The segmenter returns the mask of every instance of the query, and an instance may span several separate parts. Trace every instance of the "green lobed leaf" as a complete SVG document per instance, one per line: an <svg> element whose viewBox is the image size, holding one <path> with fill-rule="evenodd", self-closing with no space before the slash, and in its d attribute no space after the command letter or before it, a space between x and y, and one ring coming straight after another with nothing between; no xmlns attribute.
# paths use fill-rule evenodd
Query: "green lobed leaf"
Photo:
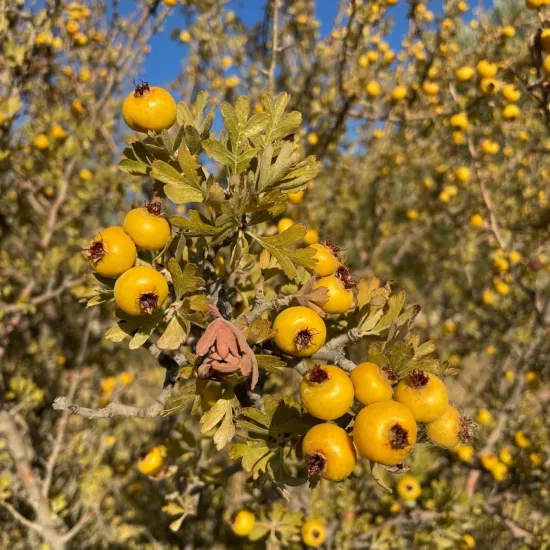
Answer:
<svg viewBox="0 0 550 550"><path fill-rule="evenodd" d="M186 178L170 165L163 161L157 160L152 163L152 169L150 175L155 179L165 184L164 191L170 200L177 204L181 204L189 202L203 202L202 193L193 185L188 182Z"/></svg>
<svg viewBox="0 0 550 550"><path fill-rule="evenodd" d="M170 222L177 227L181 228L186 235L191 237L204 236L214 236L221 232L221 228L213 226L205 222L198 211L194 210L189 210L188 217L180 216L175 216L171 217Z"/></svg>
<svg viewBox="0 0 550 550"><path fill-rule="evenodd" d="M168 324L164 332L157 342L158 347L163 350L176 350L184 343L187 337L187 332L186 328L176 314L174 315Z"/></svg>

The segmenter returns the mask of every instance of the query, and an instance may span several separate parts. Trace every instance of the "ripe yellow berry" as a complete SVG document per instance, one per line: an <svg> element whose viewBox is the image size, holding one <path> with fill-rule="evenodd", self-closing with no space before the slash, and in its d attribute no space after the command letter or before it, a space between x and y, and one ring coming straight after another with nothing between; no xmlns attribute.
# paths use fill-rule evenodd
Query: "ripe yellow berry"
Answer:
<svg viewBox="0 0 550 550"><path fill-rule="evenodd" d="M459 459L463 462L467 463L471 463L473 461L474 453L474 449L471 445L467 445L461 444L456 449L457 454Z"/></svg>
<svg viewBox="0 0 550 550"><path fill-rule="evenodd" d="M284 352L299 357L305 357L313 355L316 351L324 345L326 337L326 329L324 321L316 312L309 308L301 306L287 308L276 317L273 325L273 329L276 333L274 340L275 344Z"/></svg>
<svg viewBox="0 0 550 550"><path fill-rule="evenodd" d="M246 510L240 510L235 516L233 520L231 525L233 532L237 535L242 537L247 536L251 533L254 528L256 523L254 514Z"/></svg>
<svg viewBox="0 0 550 550"><path fill-rule="evenodd" d="M541 34L540 39L541 48L544 53L550 53L550 29L544 29Z"/></svg>
<svg viewBox="0 0 550 550"><path fill-rule="evenodd" d="M476 420L478 424L485 425L489 424L493 422L493 416L489 410L484 408L480 408L482 409L479 409L476 416Z"/></svg>
<svg viewBox="0 0 550 550"><path fill-rule="evenodd" d="M372 81L368 82L365 88L366 91L369 97L374 97L378 96L381 92L380 85L375 81Z"/></svg>
<svg viewBox="0 0 550 550"><path fill-rule="evenodd" d="M460 550L472 550L476 547L476 543L475 539L472 535L468 534L466 534L462 536L460 544Z"/></svg>
<svg viewBox="0 0 550 550"><path fill-rule="evenodd" d="M164 89L157 87L151 87L146 83L136 86L135 90L128 95L123 104L122 111L123 118L127 125L134 131L147 133L149 130L159 134L162 130L169 129L176 122L176 104L172 96Z"/></svg>
<svg viewBox="0 0 550 550"><path fill-rule="evenodd" d="M420 495L421 491L421 487L419 482L415 477L408 475L404 475L399 481L397 485L397 492L400 497L404 500L413 501L417 500Z"/></svg>
<svg viewBox="0 0 550 550"><path fill-rule="evenodd" d="M429 423L427 427L427 434L429 439L436 445L445 448L452 448L457 446L461 441L462 437L466 435L464 432L464 421L456 408L449 405L443 415L434 421Z"/></svg>
<svg viewBox="0 0 550 550"><path fill-rule="evenodd" d="M429 81L425 81L422 86L422 88L425 94L429 96L434 96L438 94L439 92L439 86L437 83Z"/></svg>
<svg viewBox="0 0 550 550"><path fill-rule="evenodd" d="M478 62L476 69L477 68L478 75L482 78L492 78L496 76L498 69L497 65L486 60L482 60Z"/></svg>
<svg viewBox="0 0 550 550"><path fill-rule="evenodd" d="M520 113L520 110L518 106L514 104L509 104L504 108L503 113L503 117L508 120L513 120L519 117Z"/></svg>
<svg viewBox="0 0 550 550"><path fill-rule="evenodd" d="M303 199L305 191L301 190L294 193L290 193L288 194L288 198L291 203L296 205L301 203Z"/></svg>
<svg viewBox="0 0 550 550"><path fill-rule="evenodd" d="M356 451L352 440L345 430L335 424L323 423L314 426L306 433L302 445L304 460L310 477L316 476L335 481L347 478L354 470L356 463Z"/></svg>
<svg viewBox="0 0 550 550"><path fill-rule="evenodd" d="M445 384L435 375L416 369L404 379L400 381L395 390L394 400L406 406L412 413L416 421L421 422L431 422L442 416L446 410L448 405L448 393Z"/></svg>
<svg viewBox="0 0 550 550"><path fill-rule="evenodd" d="M92 172L88 169L83 169L79 171L79 178L83 181L90 181L93 177L93 176Z"/></svg>
<svg viewBox="0 0 550 550"><path fill-rule="evenodd" d="M93 238L87 251L89 257L94 271L100 275L106 277L114 278L118 277L133 266L135 262L137 254L135 245L128 235L124 232L123 228L118 226L113 226L101 231Z"/></svg>
<svg viewBox="0 0 550 550"><path fill-rule="evenodd" d="M137 466L139 471L144 474L150 476L158 474L163 468L167 451L166 447L163 444L158 446L154 447L144 456L138 460L138 464Z"/></svg>
<svg viewBox="0 0 550 550"><path fill-rule="evenodd" d="M313 284L313 289L322 288L326 289L328 298L326 301L317 303L325 313L338 314L344 313L349 310L353 303L354 297L352 291L348 289L342 281L335 275L329 275L318 280Z"/></svg>
<svg viewBox="0 0 550 550"><path fill-rule="evenodd" d="M48 148L49 146L49 141L48 137L44 134L40 134L35 137L33 142L35 147L40 150L44 150Z"/></svg>
<svg viewBox="0 0 550 550"><path fill-rule="evenodd" d="M497 80L490 78L483 78L480 82L479 86L481 91L484 95L490 96L495 95L498 91L500 86Z"/></svg>
<svg viewBox="0 0 550 550"><path fill-rule="evenodd" d="M180 41L181 42L186 44L190 42L191 42L192 38L190 31L184 30L182 31L181 31L178 37Z"/></svg>
<svg viewBox="0 0 550 550"><path fill-rule="evenodd" d="M322 420L334 420L344 415L352 405L354 397L354 390L352 382L346 372L334 365L326 365L324 366L316 366L309 370L303 378L300 387L300 396L302 404L311 415Z"/></svg>
<svg viewBox="0 0 550 550"><path fill-rule="evenodd" d="M514 436L514 438L516 445L520 448L526 448L530 446L530 442L528 438L525 435L523 431L517 431Z"/></svg>
<svg viewBox="0 0 550 550"><path fill-rule="evenodd" d="M470 219L470 226L473 227L478 228L483 226L484 224L484 220L482 216L478 214L474 214Z"/></svg>
<svg viewBox="0 0 550 550"><path fill-rule="evenodd" d="M465 130L468 126L468 118L466 114L462 113L458 113L454 115L450 118L450 123L453 128L461 130Z"/></svg>
<svg viewBox="0 0 550 550"><path fill-rule="evenodd" d="M392 397L392 387L385 372L375 364L370 362L359 363L352 371L350 376L354 389L355 397L361 404L366 405L381 401L389 401Z"/></svg>
<svg viewBox="0 0 550 550"><path fill-rule="evenodd" d="M290 218L283 218L281 219L280 219L277 225L277 229L279 233L283 233L285 231L293 225L294 225L294 221Z"/></svg>
<svg viewBox="0 0 550 550"><path fill-rule="evenodd" d="M356 417L354 426L353 437L356 448L360 455L370 460L387 465L393 465L402 463L412 450L416 442L417 432L417 426L414 417L408 408L401 404L393 401L375 402L362 409Z"/></svg>
<svg viewBox="0 0 550 550"><path fill-rule="evenodd" d="M512 84L506 84L502 90L503 97L510 103L515 103L521 98L521 93L519 89L516 85Z"/></svg>
<svg viewBox="0 0 550 550"><path fill-rule="evenodd" d="M512 264L516 264L521 262L522 258L521 254L519 252L515 251L511 251L508 256L509 259Z"/></svg>
<svg viewBox="0 0 550 550"><path fill-rule="evenodd" d="M65 129L59 124L55 124L52 128L50 133L53 138L58 140L62 140L66 138L68 134L67 133Z"/></svg>
<svg viewBox="0 0 550 550"><path fill-rule="evenodd" d="M124 229L138 247L148 250L159 250L164 248L170 236L170 227L168 222L161 215L161 211L159 203L152 202L141 208L137 208L132 210L126 215L123 226Z"/></svg>
<svg viewBox="0 0 550 550"><path fill-rule="evenodd" d="M466 183L470 180L471 176L471 171L468 167L464 166L460 166L462 167L457 168L455 172L456 179L462 183Z"/></svg>
<svg viewBox="0 0 550 550"><path fill-rule="evenodd" d="M457 79L458 80L464 82L471 80L471 79L474 75L474 70L472 67L468 66L464 66L457 69L455 75Z"/></svg>
<svg viewBox="0 0 550 550"><path fill-rule="evenodd" d="M317 275L323 277L331 275L336 272L340 264L331 247L319 243L309 246L316 251L314 257L316 264L312 271Z"/></svg>
<svg viewBox="0 0 550 550"><path fill-rule="evenodd" d="M318 231L314 229L309 229L304 236L304 242L309 245L312 245L318 243L319 239L319 235Z"/></svg>
<svg viewBox="0 0 550 550"><path fill-rule="evenodd" d="M126 313L130 315L139 315L150 314L160 308L165 301L168 295L168 286L166 280L160 273L150 266L135 266L124 273L117 279L114 289L114 295L117 305Z"/></svg>
<svg viewBox="0 0 550 550"><path fill-rule="evenodd" d="M494 284L496 292L501 295L506 296L510 293L510 287L506 282L496 280Z"/></svg>
<svg viewBox="0 0 550 550"><path fill-rule="evenodd" d="M500 481L504 480L507 475L508 471L508 469L506 465L501 462L497 462L490 470L493 477L496 481Z"/></svg>
<svg viewBox="0 0 550 550"><path fill-rule="evenodd" d="M326 538L325 526L322 522L315 520L308 520L303 524L302 529L302 540L305 545L314 548L316 548L322 545Z"/></svg>
<svg viewBox="0 0 550 550"><path fill-rule="evenodd" d="M391 96L392 100L395 101L400 101L406 98L407 96L407 88L404 86L396 86L393 90Z"/></svg>
<svg viewBox="0 0 550 550"><path fill-rule="evenodd" d="M505 448L499 452L499 460L506 465L509 466L513 464L513 457L512 453L509 449Z"/></svg>

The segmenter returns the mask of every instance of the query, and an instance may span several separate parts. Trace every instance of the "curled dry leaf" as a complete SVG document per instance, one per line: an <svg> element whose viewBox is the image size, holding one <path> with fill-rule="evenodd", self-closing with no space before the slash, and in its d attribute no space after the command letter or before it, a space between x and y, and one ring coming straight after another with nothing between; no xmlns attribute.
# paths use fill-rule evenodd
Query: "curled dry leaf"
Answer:
<svg viewBox="0 0 550 550"><path fill-rule="evenodd" d="M223 319L217 309L210 307L210 311L218 318L209 324L196 346L196 353L203 358L198 370L199 376L206 377L214 371L222 373L232 373L238 371L245 377L251 376L251 389L255 388L259 374L256 356L248 344L244 333L230 322Z"/></svg>
<svg viewBox="0 0 550 550"><path fill-rule="evenodd" d="M325 312L318 306L324 304L329 298L328 290L324 287L312 288L316 278L313 277L308 280L297 295L297 299L300 305L313 309L320 317L325 318Z"/></svg>

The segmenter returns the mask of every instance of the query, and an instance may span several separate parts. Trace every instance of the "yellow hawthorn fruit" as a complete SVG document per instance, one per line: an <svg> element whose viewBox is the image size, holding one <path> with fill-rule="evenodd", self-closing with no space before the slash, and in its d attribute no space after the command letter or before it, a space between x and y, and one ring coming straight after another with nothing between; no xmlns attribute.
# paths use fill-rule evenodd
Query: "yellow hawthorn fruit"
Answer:
<svg viewBox="0 0 550 550"><path fill-rule="evenodd" d="M293 225L294 225L294 221L290 218L281 218L278 223L277 226L278 233L282 233L285 231Z"/></svg>
<svg viewBox="0 0 550 550"><path fill-rule="evenodd" d="M479 87L482 93L489 96L494 95L498 92L499 88L499 84L497 80L490 78L485 78L480 81Z"/></svg>
<svg viewBox="0 0 550 550"><path fill-rule="evenodd" d="M53 37L52 33L50 32L41 32L36 35L36 37L35 41L38 46L46 45L50 45L52 43Z"/></svg>
<svg viewBox="0 0 550 550"><path fill-rule="evenodd" d="M544 53L550 53L550 29L544 29L541 33L540 38L540 42L541 48Z"/></svg>
<svg viewBox="0 0 550 550"><path fill-rule="evenodd" d="M536 468L542 465L543 460L541 454L539 453L534 453L534 452L529 454L529 459L531 463L532 467Z"/></svg>
<svg viewBox="0 0 550 550"><path fill-rule="evenodd" d="M232 522L231 526L234 533L239 536L243 537L247 536L251 533L255 526L256 521L254 514L249 511L245 510L240 510L235 516Z"/></svg>
<svg viewBox="0 0 550 550"><path fill-rule="evenodd" d="M176 120L176 103L170 93L159 87L150 87L146 82L137 86L134 91L129 94L123 103L122 112L123 119L130 128L135 131L147 133L149 131L159 133L163 130L171 128Z"/></svg>
<svg viewBox="0 0 550 550"><path fill-rule="evenodd" d="M510 103L515 103L521 98L521 93L519 89L516 85L512 84L508 84L503 87L502 92L503 97Z"/></svg>
<svg viewBox="0 0 550 550"><path fill-rule="evenodd" d="M334 420L344 415L352 405L354 397L354 388L349 376L339 367L331 365L316 366L309 370L303 378L300 387L300 396L302 404L311 415L322 420Z"/></svg>
<svg viewBox="0 0 550 550"><path fill-rule="evenodd" d="M460 550L472 550L476 547L476 543L475 539L472 535L468 534L466 534L462 536L460 543Z"/></svg>
<svg viewBox="0 0 550 550"><path fill-rule="evenodd" d="M548 56L544 59L543 66L543 70L544 72L547 76L550 75L550 56Z"/></svg>
<svg viewBox="0 0 550 550"><path fill-rule="evenodd" d="M488 139L486 139L482 141L481 145L481 149L484 154L489 155L494 155L498 153L500 149L500 145L495 141Z"/></svg>
<svg viewBox="0 0 550 550"><path fill-rule="evenodd" d="M305 545L309 547L316 548L322 545L326 538L326 534L325 527L323 523L317 520L307 520L303 525L301 531L302 540Z"/></svg>
<svg viewBox="0 0 550 550"><path fill-rule="evenodd" d="M458 113L454 115L450 118L450 123L453 128L461 130L465 130L468 126L468 118L466 114L464 113Z"/></svg>
<svg viewBox="0 0 550 550"><path fill-rule="evenodd" d="M329 246L317 243L309 246L316 251L314 257L316 264L312 271L321 277L329 276L335 273L340 264L333 251Z"/></svg>
<svg viewBox="0 0 550 550"><path fill-rule="evenodd" d="M90 70L86 69L82 69L79 73L79 80L82 82L87 82L89 81L91 77L91 73Z"/></svg>
<svg viewBox="0 0 550 550"><path fill-rule="evenodd" d="M85 113L86 109L82 103L79 99L75 99L72 103L71 105L71 109L73 113L77 115L81 115Z"/></svg>
<svg viewBox="0 0 550 550"><path fill-rule="evenodd" d="M473 461L474 453L474 449L471 445L467 445L461 444L456 449L457 454L459 459L463 462L467 463L471 463Z"/></svg>
<svg viewBox="0 0 550 550"><path fill-rule="evenodd" d="M230 69L233 64L233 60L232 57L228 56L224 56L221 60L221 65L224 70Z"/></svg>
<svg viewBox="0 0 550 550"><path fill-rule="evenodd" d="M230 89L234 88L239 85L240 81L239 77L238 77L234 75L225 79L225 86Z"/></svg>
<svg viewBox="0 0 550 550"><path fill-rule="evenodd" d="M319 476L325 479L335 481L347 478L354 470L356 463L356 451L352 440L345 430L335 424L323 423L314 426L306 433L302 445L302 451L309 476Z"/></svg>
<svg viewBox="0 0 550 550"><path fill-rule="evenodd" d="M486 425L492 423L494 419L492 414L489 410L485 408L480 408L482 409L479 409L476 415L476 422L481 425Z"/></svg>
<svg viewBox="0 0 550 550"><path fill-rule="evenodd" d="M35 147L40 150L44 150L48 148L49 146L49 141L48 137L44 134L39 134L34 138L33 142Z"/></svg>
<svg viewBox="0 0 550 550"><path fill-rule="evenodd" d="M116 386L116 378L112 376L103 379L100 384L101 391L106 394L108 394L112 393Z"/></svg>
<svg viewBox="0 0 550 550"><path fill-rule="evenodd" d="M93 238L87 251L89 257L93 268L95 272L104 277L115 278L122 274L133 266L137 256L135 244L120 226L112 226L101 231Z"/></svg>
<svg viewBox="0 0 550 550"><path fill-rule="evenodd" d="M409 209L406 214L408 219L412 220L416 220L419 216L419 214L417 210L413 209Z"/></svg>
<svg viewBox="0 0 550 550"><path fill-rule="evenodd" d="M528 9L537 10L538 10L548 5L548 0L525 0L525 4Z"/></svg>
<svg viewBox="0 0 550 550"><path fill-rule="evenodd" d="M159 473L164 466L166 454L166 448L163 444L158 446L154 447L144 456L138 460L137 466L139 471L145 475L151 476Z"/></svg>
<svg viewBox="0 0 550 550"><path fill-rule="evenodd" d="M513 457L512 453L509 449L505 448L499 452L499 460L506 465L509 466L513 464Z"/></svg>
<svg viewBox="0 0 550 550"><path fill-rule="evenodd" d="M326 338L326 327L324 321L316 312L309 308L302 306L294 306L286 309L279 313L273 324L273 329L276 333L274 339L275 344L284 352L297 357L305 357L313 355L316 351L324 345Z"/></svg>
<svg viewBox="0 0 550 550"><path fill-rule="evenodd" d="M505 36L509 38L514 37L516 34L516 29L511 25L505 25L502 30L502 31L504 35Z"/></svg>
<svg viewBox="0 0 550 550"><path fill-rule="evenodd" d="M421 491L421 487L420 484L416 478L410 475L406 475L401 478L397 484L397 492L400 497L404 500L409 501L416 501L420 495Z"/></svg>
<svg viewBox="0 0 550 550"><path fill-rule="evenodd" d="M376 402L391 400L393 391L389 379L393 378L392 374L387 375L378 365L370 362L365 362L357 365L350 374L350 378L354 388L355 399L363 405L369 405Z"/></svg>
<svg viewBox="0 0 550 550"><path fill-rule="evenodd" d="M345 283L336 275L330 275L321 278L314 282L313 288L326 288L328 295L328 300L323 302L319 302L318 305L325 313L336 314L344 313L350 309L353 303L354 297L352 291L346 287Z"/></svg>
<svg viewBox="0 0 550 550"><path fill-rule="evenodd" d="M126 216L124 220L123 227L126 232L138 247L148 250L159 250L164 248L170 237L170 226L167 220L162 215L160 204L155 202L149 202L145 207L132 209Z"/></svg>
<svg viewBox="0 0 550 550"><path fill-rule="evenodd" d="M304 195L305 191L301 190L293 193L290 193L287 195L290 202L295 205L300 204L303 200Z"/></svg>
<svg viewBox="0 0 550 550"><path fill-rule="evenodd" d="M516 444L519 448L526 448L530 446L530 442L528 438L525 435L523 431L517 431L514 435L514 440Z"/></svg>
<svg viewBox="0 0 550 550"><path fill-rule="evenodd" d="M381 92L380 85L375 81L371 81L366 84L365 90L370 97L374 97L378 96Z"/></svg>
<svg viewBox="0 0 550 550"><path fill-rule="evenodd" d="M446 335L453 335L456 331L457 328L456 323L450 320L446 320L443 326L443 333Z"/></svg>
<svg viewBox="0 0 550 550"><path fill-rule="evenodd" d="M513 120L519 117L520 113L520 110L518 106L514 104L509 104L504 108L503 113L503 117L508 120Z"/></svg>
<svg viewBox="0 0 550 550"><path fill-rule="evenodd" d="M178 37L180 42L187 44L187 43L191 42L192 38L190 31L184 30L180 32Z"/></svg>
<svg viewBox="0 0 550 550"><path fill-rule="evenodd" d="M365 68L368 67L369 63L367 55L363 54L358 59L358 64L361 68Z"/></svg>
<svg viewBox="0 0 550 550"><path fill-rule="evenodd" d="M475 72L473 68L469 66L463 66L456 70L455 75L457 79L458 80L462 82L470 81L472 77L473 77Z"/></svg>
<svg viewBox="0 0 550 550"><path fill-rule="evenodd" d="M307 138L309 144L311 145L315 145L318 143L319 139L316 133L310 133Z"/></svg>
<svg viewBox="0 0 550 550"><path fill-rule="evenodd" d="M59 124L55 124L52 128L50 134L51 132L51 135L54 139L61 140L65 139L68 135L65 129Z"/></svg>
<svg viewBox="0 0 550 550"><path fill-rule="evenodd" d="M165 301L168 295L168 286L166 280L160 273L150 266L136 266L123 273L116 281L114 289L114 295L117 305L126 313L130 315L137 315L150 314L160 308Z"/></svg>
<svg viewBox="0 0 550 550"><path fill-rule="evenodd" d="M457 446L461 441L461 439L466 437L464 421L457 409L450 404L442 416L427 425L427 437L436 445L445 448L452 448Z"/></svg>
<svg viewBox="0 0 550 550"><path fill-rule="evenodd" d="M485 350L488 355L495 355L497 351L497 350L494 345L490 345L486 347L486 350Z"/></svg>
<svg viewBox="0 0 550 550"><path fill-rule="evenodd" d="M93 177L93 176L92 172L88 169L81 169L79 172L79 178L83 181L90 181Z"/></svg>
<svg viewBox="0 0 550 550"><path fill-rule="evenodd" d="M437 83L429 81L425 81L422 86L422 88L425 94L429 96L434 96L438 94L439 90L439 86Z"/></svg>
<svg viewBox="0 0 550 550"><path fill-rule="evenodd" d="M353 439L358 453L365 458L386 465L395 465L403 462L410 453L416 443L417 427L414 417L409 409L400 403L392 401L375 402L362 409L356 417L354 426Z"/></svg>
<svg viewBox="0 0 550 550"><path fill-rule="evenodd" d="M468 167L464 166L460 166L462 167L457 168L455 172L456 179L462 183L466 183L470 180L471 176L471 171Z"/></svg>
<svg viewBox="0 0 550 550"><path fill-rule="evenodd" d="M504 480L507 475L508 471L508 469L506 465L501 462L497 462L490 470L493 477L496 481L500 481Z"/></svg>
<svg viewBox="0 0 550 550"><path fill-rule="evenodd" d="M497 65L486 60L480 60L476 67L478 74L481 78L492 78L496 76L498 69Z"/></svg>
<svg viewBox="0 0 550 550"><path fill-rule="evenodd" d="M505 258L501 257L498 257L493 260L493 264L496 270L501 273L507 271L509 268L509 263Z"/></svg>
<svg viewBox="0 0 550 550"><path fill-rule="evenodd" d="M123 372L119 374L118 378L119 382L123 385L129 385L133 382L134 378L134 374L127 372Z"/></svg>
<svg viewBox="0 0 550 550"><path fill-rule="evenodd" d="M522 258L521 254L519 252L515 251L511 251L508 256L509 259L512 264L516 264L521 262Z"/></svg>
<svg viewBox="0 0 550 550"><path fill-rule="evenodd" d="M83 46L87 44L88 42L88 38L84 33L78 32L73 36L76 45L79 46Z"/></svg>
<svg viewBox="0 0 550 550"><path fill-rule="evenodd" d="M442 380L433 374L417 369L412 372L404 379L400 381L395 390L394 395L394 400L406 406L412 413L416 421L421 422L431 422L442 416L446 410L448 405L448 393L445 385Z"/></svg>
<svg viewBox="0 0 550 550"><path fill-rule="evenodd" d="M79 30L80 28L79 24L75 21L68 21L65 26L66 33L72 36L76 34Z"/></svg>
<svg viewBox="0 0 550 550"><path fill-rule="evenodd" d="M453 139L453 143L456 145L461 145L465 143L465 137L463 132L457 131L453 131L452 135Z"/></svg>
<svg viewBox="0 0 550 550"><path fill-rule="evenodd" d="M396 86L393 90L391 96L392 100L395 101L399 101L405 99L407 96L407 88L404 86Z"/></svg>
<svg viewBox="0 0 550 550"><path fill-rule="evenodd" d="M496 292L501 295L506 296L509 294L510 290L510 286L506 283L502 281L495 281L494 285L495 287Z"/></svg>
<svg viewBox="0 0 550 550"><path fill-rule="evenodd" d="M178 0L163 0L163 3L167 6L172 7L176 5Z"/></svg>
<svg viewBox="0 0 550 550"><path fill-rule="evenodd" d="M472 215L469 222L471 227L473 227L478 228L483 226L484 224L484 220L482 216L478 214L473 214L475 215Z"/></svg>
<svg viewBox="0 0 550 550"><path fill-rule="evenodd" d="M319 235L318 231L314 229L309 229L304 236L304 242L309 245L317 244L319 240Z"/></svg>

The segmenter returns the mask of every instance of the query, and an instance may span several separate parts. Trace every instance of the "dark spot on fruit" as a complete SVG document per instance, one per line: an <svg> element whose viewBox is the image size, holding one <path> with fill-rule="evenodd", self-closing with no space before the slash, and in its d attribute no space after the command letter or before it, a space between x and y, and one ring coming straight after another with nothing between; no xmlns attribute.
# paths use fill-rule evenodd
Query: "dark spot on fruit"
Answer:
<svg viewBox="0 0 550 550"><path fill-rule="evenodd" d="M426 385L429 381L429 376L425 372L420 369L414 369L409 375L409 382L412 387L418 388Z"/></svg>
<svg viewBox="0 0 550 550"><path fill-rule="evenodd" d="M314 334L317 332L313 330L307 328L298 332L294 340L297 351L301 351L307 347L312 342Z"/></svg>
<svg viewBox="0 0 550 550"><path fill-rule="evenodd" d="M139 304L142 311L147 314L151 314L157 308L158 304L158 295L154 292L150 292L146 293L142 293L139 299Z"/></svg>
<svg viewBox="0 0 550 550"><path fill-rule="evenodd" d="M308 476L310 477L319 476L323 473L326 463L326 459L319 451L314 454L306 456L305 463L307 468Z"/></svg>
<svg viewBox="0 0 550 550"><path fill-rule="evenodd" d="M316 365L308 372L306 376L309 382L317 384L326 381L329 377L325 369L318 365Z"/></svg>

